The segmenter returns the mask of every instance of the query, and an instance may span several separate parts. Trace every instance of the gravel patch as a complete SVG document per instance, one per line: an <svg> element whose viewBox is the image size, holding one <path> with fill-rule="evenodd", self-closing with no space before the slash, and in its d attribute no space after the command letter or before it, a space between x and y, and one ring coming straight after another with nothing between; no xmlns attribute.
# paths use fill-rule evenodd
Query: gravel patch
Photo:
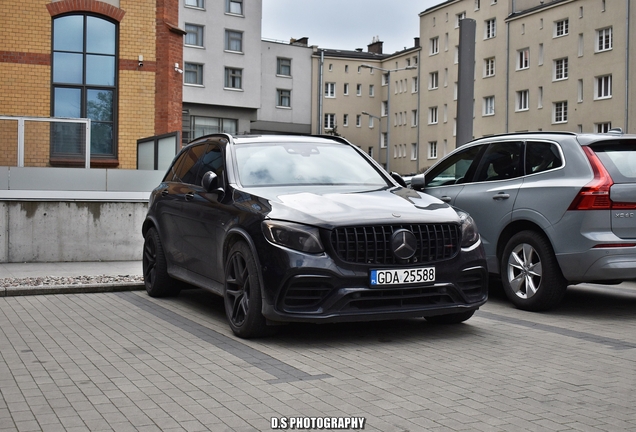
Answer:
<svg viewBox="0 0 636 432"><path fill-rule="evenodd" d="M94 276L84 276L62 277L51 276L39 277L13 278L0 278L0 288L23 287L58 286L88 285L117 284L143 283L143 276L139 275L98 275Z"/></svg>

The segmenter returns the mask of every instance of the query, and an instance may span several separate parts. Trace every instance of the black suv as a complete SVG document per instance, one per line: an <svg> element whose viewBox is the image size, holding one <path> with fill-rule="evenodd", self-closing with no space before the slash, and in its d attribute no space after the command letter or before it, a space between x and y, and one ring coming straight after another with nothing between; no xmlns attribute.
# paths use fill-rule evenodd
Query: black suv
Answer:
<svg viewBox="0 0 636 432"><path fill-rule="evenodd" d="M148 294L154 297L177 295L185 283L210 290L224 297L226 313L233 332L240 337L256 337L269 333L273 324L297 321L314 322L359 321L414 317L424 317L431 322L456 323L467 320L487 299L487 272L484 251L474 223L468 214L454 209L435 198L404 187L399 176L389 175L365 153L342 138L319 136L231 136L224 133L201 137L182 149L175 158L162 182L151 194L148 213L144 225L143 273Z"/></svg>

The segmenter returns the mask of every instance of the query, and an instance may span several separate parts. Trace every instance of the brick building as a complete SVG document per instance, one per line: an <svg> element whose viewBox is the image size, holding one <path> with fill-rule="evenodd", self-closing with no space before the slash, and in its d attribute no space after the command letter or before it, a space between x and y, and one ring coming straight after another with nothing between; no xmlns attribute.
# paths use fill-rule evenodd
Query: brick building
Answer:
<svg viewBox="0 0 636 432"><path fill-rule="evenodd" d="M137 165L137 139L181 131L182 76L178 70L183 60L183 32L179 27L179 0L27 0L19 3L6 1L0 2L0 14L3 18L3 31L0 37L0 115L6 119L0 121L0 166L17 166L18 123L6 117L63 117L91 119L91 167L135 169ZM24 129L24 166L84 166L83 151L76 138L82 134L82 124L30 122Z"/></svg>

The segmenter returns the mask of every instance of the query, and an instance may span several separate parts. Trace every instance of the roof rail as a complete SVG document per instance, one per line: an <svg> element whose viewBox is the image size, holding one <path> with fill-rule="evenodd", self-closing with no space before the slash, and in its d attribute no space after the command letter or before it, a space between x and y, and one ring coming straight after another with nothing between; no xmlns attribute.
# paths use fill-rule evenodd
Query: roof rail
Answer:
<svg viewBox="0 0 636 432"><path fill-rule="evenodd" d="M606 132L609 134L614 134L621 135L624 133L622 129L623 128L617 127L615 128L613 128Z"/></svg>

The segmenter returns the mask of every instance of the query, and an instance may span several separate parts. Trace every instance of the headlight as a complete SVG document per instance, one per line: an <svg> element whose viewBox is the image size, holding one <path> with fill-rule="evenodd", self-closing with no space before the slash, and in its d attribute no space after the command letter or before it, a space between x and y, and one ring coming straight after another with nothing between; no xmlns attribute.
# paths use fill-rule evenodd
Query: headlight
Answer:
<svg viewBox="0 0 636 432"><path fill-rule="evenodd" d="M262 223L263 233L268 240L273 243L279 245L303 252L316 254L325 251L320 240L319 230L313 227L289 222L267 220Z"/></svg>
<svg viewBox="0 0 636 432"><path fill-rule="evenodd" d="M475 221L472 218L469 214L461 210L455 209L460 218L462 237L461 248L468 248L472 246L479 241L479 235Z"/></svg>

